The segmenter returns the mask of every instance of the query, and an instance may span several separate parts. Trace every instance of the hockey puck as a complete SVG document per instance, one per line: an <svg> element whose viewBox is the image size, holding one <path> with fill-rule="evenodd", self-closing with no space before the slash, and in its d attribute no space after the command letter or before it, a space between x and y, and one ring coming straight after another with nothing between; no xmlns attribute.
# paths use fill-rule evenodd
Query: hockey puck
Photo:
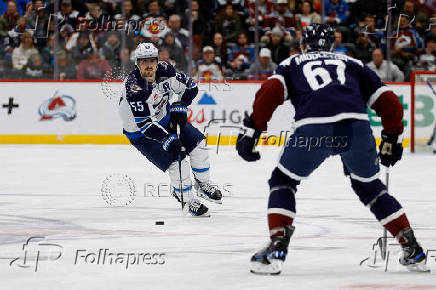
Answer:
<svg viewBox="0 0 436 290"><path fill-rule="evenodd" d="M157 221L156 220L155 225L164 225L164 221Z"/></svg>

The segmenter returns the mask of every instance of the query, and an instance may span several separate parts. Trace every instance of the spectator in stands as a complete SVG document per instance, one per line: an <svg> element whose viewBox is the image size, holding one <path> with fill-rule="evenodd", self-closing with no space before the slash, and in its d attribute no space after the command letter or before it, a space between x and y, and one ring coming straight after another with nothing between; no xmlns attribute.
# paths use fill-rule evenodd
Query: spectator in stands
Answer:
<svg viewBox="0 0 436 290"><path fill-rule="evenodd" d="M247 64L248 60L246 58L243 54L241 54L236 58L230 62L230 66L231 70L226 70L225 75L227 77L231 77L231 79L236 80L246 80L248 77L248 68Z"/></svg>
<svg viewBox="0 0 436 290"><path fill-rule="evenodd" d="M58 60L59 80L68 80L75 79L76 77L76 70L75 65L68 56L67 52L64 50L60 50L58 53Z"/></svg>
<svg viewBox="0 0 436 290"><path fill-rule="evenodd" d="M295 41L291 43L289 53L290 56L297 54L300 54L301 53L300 48L300 43L296 41Z"/></svg>
<svg viewBox="0 0 436 290"><path fill-rule="evenodd" d="M226 42L236 42L238 34L242 31L242 23L240 17L237 13L233 8L231 4L227 4L224 9L219 12L216 16L216 26L215 31L220 32L223 36Z"/></svg>
<svg viewBox="0 0 436 290"><path fill-rule="evenodd" d="M170 53L170 57L175 60L179 70L182 71L186 72L187 66L187 62L185 57L183 48L182 48L181 44L177 43L174 34L170 32L168 32L165 36L162 45L162 47L166 47L169 51Z"/></svg>
<svg viewBox="0 0 436 290"><path fill-rule="evenodd" d="M193 49L192 53L193 57L193 60L198 60L201 56L201 49L204 45L203 44L211 42L215 27L215 23L212 15L208 15L206 12L200 13L204 10L203 6L205 6L206 2L202 2L200 8L199 2L194 0L192 3L192 11L187 10L184 17L184 23L186 28L188 24L187 21L188 17L192 17L193 39Z"/></svg>
<svg viewBox="0 0 436 290"><path fill-rule="evenodd" d="M148 7L148 14L147 12L144 16L143 14L143 18L164 18L164 16L161 12L159 1L155 0L153 0L149 2Z"/></svg>
<svg viewBox="0 0 436 290"><path fill-rule="evenodd" d="M244 60L247 62L244 62L243 66L247 68L255 61L255 49L253 46L249 46L248 43L247 35L243 32L241 32L238 36L237 42L237 46L235 46L231 47L229 59L231 61L235 60L239 55L244 55Z"/></svg>
<svg viewBox="0 0 436 290"><path fill-rule="evenodd" d="M326 19L326 23L333 25L343 24L347 20L349 13L349 8L347 2L344 0L326 0L325 3L325 9L324 13Z"/></svg>
<svg viewBox="0 0 436 290"><path fill-rule="evenodd" d="M387 75L388 65L387 61L384 60L384 56L381 50L382 49L375 49L372 54L372 60L371 62L367 64L369 68L371 68L380 78L383 82L389 81L400 82L404 81L404 75L402 71L398 68L398 66L392 63L389 64L391 76L389 79Z"/></svg>
<svg viewBox="0 0 436 290"><path fill-rule="evenodd" d="M72 26L68 24L65 24L61 26L59 36L59 41L64 48L68 45L71 46L70 42L74 41L73 40L73 37L72 37L74 30Z"/></svg>
<svg viewBox="0 0 436 290"><path fill-rule="evenodd" d="M403 14L399 21L399 28L390 35L390 42L392 54L392 58L398 63L402 65L406 64L410 60L412 60L419 49L423 48L422 39L414 28L410 27L409 22L409 17Z"/></svg>
<svg viewBox="0 0 436 290"><path fill-rule="evenodd" d="M106 34L106 40L103 45L100 49L99 52L101 57L105 59L110 63L115 63L119 55L121 47L121 43L119 33L115 31L111 31Z"/></svg>
<svg viewBox="0 0 436 290"><path fill-rule="evenodd" d="M48 76L47 71L43 65L43 62L41 57L39 53L36 53L31 55L28 62L23 68L23 74L25 79L42 79L50 77Z"/></svg>
<svg viewBox="0 0 436 290"><path fill-rule="evenodd" d="M301 29L311 24L316 23L321 23L321 18L319 14L313 11L312 6L312 2L308 0L304 0L302 4L302 14L297 14L296 17L297 26L300 30Z"/></svg>
<svg viewBox="0 0 436 290"><path fill-rule="evenodd" d="M276 26L280 26L283 30L289 31L296 28L297 26L296 20L294 14L288 9L289 5L289 0L277 0L275 8L275 11L268 15L264 25L271 28L271 29Z"/></svg>
<svg viewBox="0 0 436 290"><path fill-rule="evenodd" d="M81 61L78 67L77 72L77 79L96 79L98 80L103 79L106 73L111 73L111 68L109 64L106 60L100 58L98 53L96 49L91 49L90 53L88 54L88 58Z"/></svg>
<svg viewBox="0 0 436 290"><path fill-rule="evenodd" d="M202 60L199 61L197 66L195 75L197 80L204 80L208 81L211 80L216 80L220 81L223 80L223 74L221 70L219 65L215 62L214 57L215 57L214 50L211 46L205 46L202 51Z"/></svg>
<svg viewBox="0 0 436 290"><path fill-rule="evenodd" d="M368 41L368 37L365 33L361 32L361 34L360 32L356 41L356 46L353 51L353 53L354 57L366 63L370 62L372 58L372 51L376 48Z"/></svg>
<svg viewBox="0 0 436 290"><path fill-rule="evenodd" d="M21 15L25 14L26 9L26 5L31 1L29 0L15 0L12 2L15 2L18 13ZM0 0L0 14L4 14L6 12L8 4L9 1L2 0L1 2Z"/></svg>
<svg viewBox="0 0 436 290"><path fill-rule="evenodd" d="M17 10L17 6L15 2L11 0L7 2L7 8L6 12L2 15L0 17L0 36L3 37L8 36L8 32L14 28L15 27L20 16L19 12Z"/></svg>
<svg viewBox="0 0 436 290"><path fill-rule="evenodd" d="M284 32L277 26L272 29L271 33L271 37L270 41L266 46L272 53L272 61L277 64L281 62L285 59L289 57L289 48L288 46L284 44Z"/></svg>
<svg viewBox="0 0 436 290"><path fill-rule="evenodd" d="M222 9L226 7L228 4L232 5L234 9L238 12L242 12L244 9L244 4L245 0L216 0L216 1L218 5L218 9Z"/></svg>
<svg viewBox="0 0 436 290"><path fill-rule="evenodd" d="M222 71L224 71L227 64L228 56L226 44L223 37L221 33L217 32L214 35L213 39L213 43L212 47L214 48L215 52L215 60L221 67Z"/></svg>
<svg viewBox="0 0 436 290"><path fill-rule="evenodd" d="M62 43L63 42L58 41L58 45L60 45L56 48L56 52L55 51L54 38L54 34L50 34L47 42L47 46L41 50L41 54L43 58L45 66L46 65L53 66L54 64L54 54L57 52L62 49L66 49L65 48Z"/></svg>
<svg viewBox="0 0 436 290"><path fill-rule="evenodd" d="M26 18L24 17L20 17L17 22L17 24L13 29L8 32L8 43L11 48L15 48L19 46L21 40L20 35L24 33L28 28L26 24Z"/></svg>
<svg viewBox="0 0 436 290"><path fill-rule="evenodd" d="M271 57L271 51L267 48L262 48L259 53L259 66L255 63L252 64L249 69L249 78L252 79L265 80L270 76L271 76L277 67L277 64L273 63Z"/></svg>
<svg viewBox="0 0 436 290"><path fill-rule="evenodd" d="M130 20L137 21L141 19L141 17L135 13L133 4L131 0L124 0L123 2L122 0L122 5L124 5L124 10L125 15L126 15L125 19ZM123 12L123 11L118 11L122 14Z"/></svg>
<svg viewBox="0 0 436 290"><path fill-rule="evenodd" d="M73 27L76 27L77 21L78 15L79 17L79 13L77 10L73 10L71 0L62 0L60 10L57 14L58 19L62 19L63 20L62 24L69 24Z"/></svg>
<svg viewBox="0 0 436 290"><path fill-rule="evenodd" d="M420 70L435 71L436 71L436 36L432 37L429 37L426 42L425 52L421 55L420 54L419 59L417 63L416 68Z"/></svg>
<svg viewBox="0 0 436 290"><path fill-rule="evenodd" d="M259 26L263 26L265 21L272 12L273 14L274 8L274 3L270 0L258 0L259 4L258 9L258 22ZM247 17L246 22L247 26L254 26L255 24L255 14L256 0L248 0L250 1L246 1L246 6L248 10L249 14L249 17Z"/></svg>
<svg viewBox="0 0 436 290"><path fill-rule="evenodd" d="M89 3L88 6L89 11L85 14L85 18L89 26L93 27L94 29L97 28L96 30L104 30L108 25L109 17L103 13L103 12L99 3ZM126 15L128 15L127 12L126 10ZM127 17L127 19L131 19L129 18ZM139 15L138 18L139 20Z"/></svg>
<svg viewBox="0 0 436 290"><path fill-rule="evenodd" d="M27 25L30 29L34 30L34 39L35 37L37 47L40 49L46 45L46 39L47 33L46 28L48 23L47 23L49 19L48 12L44 7L44 2L41 0L36 0L32 6L32 10L27 18Z"/></svg>
<svg viewBox="0 0 436 290"><path fill-rule="evenodd" d="M130 59L130 52L128 48L122 48L119 50L119 54L115 61L111 64L113 75L118 79L122 79L136 67L134 63L135 62Z"/></svg>
<svg viewBox="0 0 436 290"><path fill-rule="evenodd" d="M411 27L412 27L423 33L425 32L425 31L428 27L428 18L425 12L418 10L415 9L415 5L414 1L410 0L409 0L404 1L404 2L402 10L400 16L395 18L393 22L393 26L395 30L396 29L398 25L399 21L399 17L402 15L407 15L409 19Z"/></svg>
<svg viewBox="0 0 436 290"><path fill-rule="evenodd" d="M74 61L78 64L79 63L83 60L88 59L88 54L95 49L95 45L93 41L92 35L88 32L80 32L77 42L77 45L73 47L72 52L72 57Z"/></svg>
<svg viewBox="0 0 436 290"><path fill-rule="evenodd" d="M184 50L188 47L189 35L189 31L184 28L181 27L181 19L179 15L175 14L174 14L169 17L169 19L168 24L170 32L172 32L176 38L181 44Z"/></svg>
<svg viewBox="0 0 436 290"><path fill-rule="evenodd" d="M348 50L342 43L342 32L337 30L337 31L334 32L335 38L335 46L334 51L335 53L348 54L349 51Z"/></svg>
<svg viewBox="0 0 436 290"><path fill-rule="evenodd" d="M24 32L26 33L21 34L21 43L19 47L14 49L12 53L12 64L14 69L19 70L23 69L23 67L27 64L29 59L32 54L38 54L38 49L34 48L32 36L32 33L28 31Z"/></svg>
<svg viewBox="0 0 436 290"><path fill-rule="evenodd" d="M177 70L179 70L176 64L175 60L171 59L169 49L165 47L163 47L159 49L159 59L160 61L164 61L173 65L176 69Z"/></svg>
<svg viewBox="0 0 436 290"><path fill-rule="evenodd" d="M361 27L361 31L368 35L368 40L371 44L371 45L376 47L379 48L381 43L381 41L384 37L384 33L381 31L377 31L376 28L376 20L374 15L373 15L367 14L369 15L366 15L364 20L363 27Z"/></svg>

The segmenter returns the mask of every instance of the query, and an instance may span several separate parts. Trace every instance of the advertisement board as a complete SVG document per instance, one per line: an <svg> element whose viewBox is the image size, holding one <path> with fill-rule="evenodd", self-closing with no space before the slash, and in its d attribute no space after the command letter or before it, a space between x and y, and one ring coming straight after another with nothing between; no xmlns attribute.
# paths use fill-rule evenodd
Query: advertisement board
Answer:
<svg viewBox="0 0 436 290"><path fill-rule="evenodd" d="M100 82L1 82L0 110L0 143L9 144L128 144L128 140L122 135L122 127L117 107L118 103L115 97L108 98ZM190 108L188 116L190 122L204 133L208 138L208 144L230 145L234 143L245 113L251 113L255 94L262 82L248 82L234 81L221 83L199 83L199 93ZM260 144L281 145L284 141L293 131L293 121L294 110L290 102L286 102L277 109L268 125L268 130L265 134L265 140L261 140ZM410 85L406 83L388 84L399 97L405 111L404 116L405 131L404 136L406 146L410 137ZM374 111L368 110L369 119L375 136L380 136L382 125L380 119ZM427 115L434 112L430 111Z"/></svg>

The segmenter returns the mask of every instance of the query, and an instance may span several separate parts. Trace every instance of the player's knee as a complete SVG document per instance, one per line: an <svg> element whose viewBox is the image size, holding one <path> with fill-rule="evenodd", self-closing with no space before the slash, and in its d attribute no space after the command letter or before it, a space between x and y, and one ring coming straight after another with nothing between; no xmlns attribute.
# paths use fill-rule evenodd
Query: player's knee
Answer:
<svg viewBox="0 0 436 290"><path fill-rule="evenodd" d="M370 182L362 182L351 178L351 181L352 187L355 192L358 196L361 202L366 206L372 201L381 193L386 190L386 188L379 178Z"/></svg>
<svg viewBox="0 0 436 290"><path fill-rule="evenodd" d="M369 206L371 211L376 217L379 221L384 219L389 216L397 212L402 208L400 203L392 196L385 191L382 191L379 195L374 198L368 205Z"/></svg>
<svg viewBox="0 0 436 290"><path fill-rule="evenodd" d="M290 186L295 191L298 184L299 186L300 181L295 180L286 175L276 167L273 171L271 177L268 182L269 182L270 189L271 188L278 186Z"/></svg>

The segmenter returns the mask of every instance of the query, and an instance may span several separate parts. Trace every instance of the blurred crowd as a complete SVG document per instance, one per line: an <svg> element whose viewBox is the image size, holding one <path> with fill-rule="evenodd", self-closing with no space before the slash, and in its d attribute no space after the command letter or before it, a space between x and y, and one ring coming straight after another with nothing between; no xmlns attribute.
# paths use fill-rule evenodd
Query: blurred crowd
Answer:
<svg viewBox="0 0 436 290"><path fill-rule="evenodd" d="M159 58L171 63L180 71L187 72L188 66L192 65L192 74L197 78L206 80L241 79L265 79L272 74L278 64L292 54L300 53L301 30L308 24L326 22L335 27L336 51L359 59L366 63L385 81L407 81L412 70L436 70L436 0L392 0L392 32L387 36L387 15L386 0L325 0L324 10L320 0L258 0L258 10L256 18L255 0L210 0L192 1L192 11L187 0L58 0L59 11L55 14L55 0L0 0L0 77L4 79L102 79L107 71L119 75L134 68L134 50L140 42L153 42L159 49ZM256 24L258 28L259 49L257 56L255 46ZM390 50L392 62L388 65L385 59L388 46ZM188 27L192 21L192 51L189 48L190 33ZM54 74L55 60L57 61L57 75ZM391 77L387 78L388 69ZM320 15L323 9L324 17Z"/></svg>

